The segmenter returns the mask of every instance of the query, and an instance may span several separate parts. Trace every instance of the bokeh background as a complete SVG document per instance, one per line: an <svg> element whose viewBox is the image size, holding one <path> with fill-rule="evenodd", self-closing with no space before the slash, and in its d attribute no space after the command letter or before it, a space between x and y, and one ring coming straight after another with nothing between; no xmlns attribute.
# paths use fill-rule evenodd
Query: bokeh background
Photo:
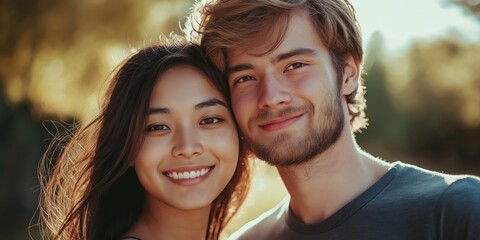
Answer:
<svg viewBox="0 0 480 240"><path fill-rule="evenodd" d="M104 0L1 0L0 5L0 231L3 239L39 239L35 213L37 208L38 188L37 166L40 158L54 135L62 132L62 126L87 120L98 112L99 98L113 69L135 49L157 42L162 34L167 36L171 32L180 33L179 29L194 1L154 0L135 1L131 0L108 1ZM365 65L369 124L368 129L357 135L358 144L369 152L390 162L399 160L446 173L464 173L480 175L480 0L425 0L419 1L367 0L353 0L363 31L366 50ZM253 188L243 209L227 229L229 233L274 205L286 194L275 169L258 162L254 172Z"/></svg>

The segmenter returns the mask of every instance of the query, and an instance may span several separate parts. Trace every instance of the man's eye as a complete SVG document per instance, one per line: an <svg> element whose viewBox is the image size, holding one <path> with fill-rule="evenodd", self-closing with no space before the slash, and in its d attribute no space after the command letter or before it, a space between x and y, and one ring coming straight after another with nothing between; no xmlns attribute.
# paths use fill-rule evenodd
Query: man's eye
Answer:
<svg viewBox="0 0 480 240"><path fill-rule="evenodd" d="M209 117L211 118L207 118L201 121L200 124L202 125L213 124L218 123L224 120L221 119L216 117Z"/></svg>
<svg viewBox="0 0 480 240"><path fill-rule="evenodd" d="M300 68L306 65L306 64L298 62L296 63L294 63L288 66L287 69L287 70L291 70L295 69Z"/></svg>
<svg viewBox="0 0 480 240"><path fill-rule="evenodd" d="M148 126L146 130L149 132L154 131L163 131L170 130L170 128L168 126L164 125L152 125Z"/></svg>
<svg viewBox="0 0 480 240"><path fill-rule="evenodd" d="M252 76L243 76L239 78L238 77L235 81L235 84L240 83L246 82L247 81L254 80L254 77Z"/></svg>

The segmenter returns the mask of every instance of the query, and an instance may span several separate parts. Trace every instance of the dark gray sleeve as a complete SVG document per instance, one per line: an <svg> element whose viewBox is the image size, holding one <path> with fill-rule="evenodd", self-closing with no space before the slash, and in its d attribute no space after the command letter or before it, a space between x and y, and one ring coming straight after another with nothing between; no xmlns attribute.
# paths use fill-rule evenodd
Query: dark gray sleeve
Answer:
<svg viewBox="0 0 480 240"><path fill-rule="evenodd" d="M437 218L437 230L439 237L436 239L475 240L480 240L480 179L473 177L467 177L453 182L444 192L438 201L436 210Z"/></svg>

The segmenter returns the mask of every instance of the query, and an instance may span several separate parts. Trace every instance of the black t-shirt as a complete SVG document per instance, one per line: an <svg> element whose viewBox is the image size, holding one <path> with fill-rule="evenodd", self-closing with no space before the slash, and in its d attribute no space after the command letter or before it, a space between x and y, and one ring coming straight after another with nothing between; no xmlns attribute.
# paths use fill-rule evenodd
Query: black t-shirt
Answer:
<svg viewBox="0 0 480 240"><path fill-rule="evenodd" d="M480 240L480 178L466 175L448 175L430 171L396 161L388 172L371 187L327 219L317 224L304 224L292 213L289 207L289 198L287 198L276 207L243 227L229 238L231 239L293 239L298 240L321 239L370 240L403 239L473 239Z"/></svg>

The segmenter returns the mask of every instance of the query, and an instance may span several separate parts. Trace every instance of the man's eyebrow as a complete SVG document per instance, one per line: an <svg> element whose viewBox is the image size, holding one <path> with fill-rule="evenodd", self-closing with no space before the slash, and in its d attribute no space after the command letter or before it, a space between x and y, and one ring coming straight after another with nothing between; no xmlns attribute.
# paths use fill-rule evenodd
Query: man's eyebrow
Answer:
<svg viewBox="0 0 480 240"><path fill-rule="evenodd" d="M301 55L315 55L316 53L317 52L313 49L309 48L298 48L279 55L273 60L274 63L279 62L283 60L287 59L294 56Z"/></svg>
<svg viewBox="0 0 480 240"><path fill-rule="evenodd" d="M228 107L227 106L225 102L220 100L216 98L212 98L205 101L199 103L195 105L195 108L196 110L207 107L219 105L226 107Z"/></svg>
<svg viewBox="0 0 480 240"><path fill-rule="evenodd" d="M273 63L276 63L294 56L301 55L315 55L316 51L314 49L308 48L297 48L285 53L283 53L277 56L273 59L272 60ZM250 70L254 68L252 64L240 64L229 67L228 66L227 73L228 75L232 75L234 73L246 70Z"/></svg>
<svg viewBox="0 0 480 240"><path fill-rule="evenodd" d="M239 64L231 67L228 67L227 72L228 75L230 75L234 73L246 70L250 70L253 69L253 65L249 64Z"/></svg>

